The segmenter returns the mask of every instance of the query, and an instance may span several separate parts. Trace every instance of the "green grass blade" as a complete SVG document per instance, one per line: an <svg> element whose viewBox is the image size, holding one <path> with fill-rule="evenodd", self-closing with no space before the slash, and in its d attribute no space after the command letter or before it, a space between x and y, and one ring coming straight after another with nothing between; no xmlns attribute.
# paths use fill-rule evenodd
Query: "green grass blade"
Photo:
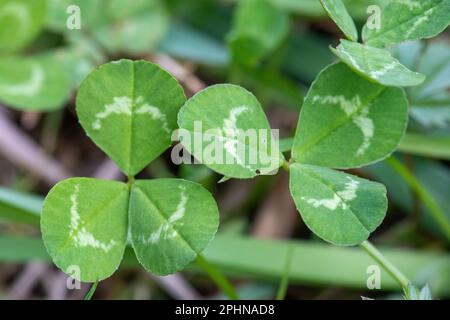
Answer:
<svg viewBox="0 0 450 320"><path fill-rule="evenodd" d="M389 165L402 176L405 181L417 194L426 207L429 209L430 213L436 222L440 227L450 242L450 223L447 219L445 213L441 209L434 199L422 185L418 179L410 172L406 166L394 157L389 157L386 161L388 165Z"/></svg>

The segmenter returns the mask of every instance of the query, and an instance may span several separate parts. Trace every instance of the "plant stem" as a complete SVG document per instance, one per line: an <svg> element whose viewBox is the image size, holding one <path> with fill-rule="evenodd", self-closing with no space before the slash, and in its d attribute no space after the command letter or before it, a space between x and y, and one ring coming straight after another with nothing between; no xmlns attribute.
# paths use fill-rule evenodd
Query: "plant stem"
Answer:
<svg viewBox="0 0 450 320"><path fill-rule="evenodd" d="M450 239L450 223L447 218L445 214L441 209L433 198L428 192L422 185L418 179L398 160L394 157L391 157L386 160L386 163L394 169L416 193L425 205L429 210L431 215L442 230L449 241Z"/></svg>
<svg viewBox="0 0 450 320"><path fill-rule="evenodd" d="M366 240L359 245L376 261L398 282L403 289L407 288L410 281L395 265L391 262L374 246L370 242Z"/></svg>
<svg viewBox="0 0 450 320"><path fill-rule="evenodd" d="M200 254L199 254L196 261L199 266L205 271L221 290L232 300L238 300L239 298L234 288L224 275L216 267L212 265Z"/></svg>
<svg viewBox="0 0 450 320"><path fill-rule="evenodd" d="M85 294L84 300L91 300L96 290L98 285L98 281L94 282L96 283L93 283L86 295Z"/></svg>
<svg viewBox="0 0 450 320"><path fill-rule="evenodd" d="M294 246L291 244L288 248L286 255L285 267L282 276L278 290L276 297L277 300L284 300L287 292L289 281L290 272L292 260Z"/></svg>
<svg viewBox="0 0 450 320"><path fill-rule="evenodd" d="M133 176L128 176L128 183L127 181L130 191L131 189L131 188L133 185L135 181L135 177Z"/></svg>

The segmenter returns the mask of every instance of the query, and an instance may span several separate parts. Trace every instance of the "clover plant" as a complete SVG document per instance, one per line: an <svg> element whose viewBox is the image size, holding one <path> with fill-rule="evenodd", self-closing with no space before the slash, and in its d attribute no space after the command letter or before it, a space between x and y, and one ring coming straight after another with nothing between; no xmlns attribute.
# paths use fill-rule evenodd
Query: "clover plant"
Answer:
<svg viewBox="0 0 450 320"><path fill-rule="evenodd" d="M118 268L129 240L139 261L146 269L155 274L164 275L179 271L196 258L211 240L218 228L218 210L214 199L208 191L196 183L179 179L135 180L134 176L171 145L171 132L175 129L178 110L185 100L183 89L173 77L156 65L143 61L122 60L106 64L91 73L80 86L76 102L79 119L88 136L112 159L129 178L128 184L115 181L108 181L86 178L72 178L61 182L54 186L46 198L42 212L41 227L44 242L55 264L67 273L74 267L79 267L78 281L95 282L107 278Z"/></svg>
<svg viewBox="0 0 450 320"><path fill-rule="evenodd" d="M78 264L82 272L79 280L91 282L107 278L117 269L129 240L139 261L148 271L162 275L181 270L201 252L212 239L218 227L218 209L212 196L202 187L192 182L176 179L135 180L134 176L171 145L171 133L180 128L180 142L192 156L226 178L246 179L275 172L282 167L289 171L291 195L304 222L317 236L330 243L342 246L360 245L382 264L403 287L408 298L419 295L408 279L383 257L367 240L384 219L388 206L385 186L336 169L354 169L383 160L393 153L402 139L408 124L408 99L403 87L417 86L424 82L425 76L411 70L393 56L385 47L405 41L433 37L449 25L450 17L450 0L390 1L383 10L380 29L374 30L367 24L362 30L362 44L356 27L342 0L321 0L324 9L346 36L337 47L331 49L340 61L325 68L315 80L303 102L289 162L278 149L278 139L271 134L256 143L241 141L237 135L250 129L270 131L270 125L258 100L252 93L237 85L219 84L204 89L186 101L182 87L167 72L150 62L122 60L105 64L90 74L80 86L76 103L80 122L87 134L120 168L129 178L128 183L81 178L73 178L57 184L46 197L42 218L42 231L45 244L55 263L63 270ZM284 13L271 10L270 3L263 1L247 1L240 5L229 42L232 53L240 56L240 63L255 66L278 46L287 29L288 21ZM209 135L223 144L222 154L234 159L234 163L214 163L204 159L206 144L197 145L190 143L203 135ZM251 150L260 156L254 163L248 163L236 153L238 148ZM257 28L247 23L246 17L258 10ZM274 23L277 27L271 37L262 37L261 28L270 28ZM420 295L429 299L428 290L424 289Z"/></svg>

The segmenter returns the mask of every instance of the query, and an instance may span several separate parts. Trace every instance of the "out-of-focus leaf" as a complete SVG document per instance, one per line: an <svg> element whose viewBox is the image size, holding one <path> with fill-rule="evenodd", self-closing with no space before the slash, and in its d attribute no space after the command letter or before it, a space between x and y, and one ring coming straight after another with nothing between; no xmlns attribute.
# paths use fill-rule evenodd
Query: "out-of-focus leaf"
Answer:
<svg viewBox="0 0 450 320"><path fill-rule="evenodd" d="M335 58L329 49L329 44L326 40L321 38L316 35L309 33L301 35L293 34L290 36L286 53L283 63L283 70L288 74L290 74L301 80L308 82L313 81L320 71L333 62Z"/></svg>
<svg viewBox="0 0 450 320"><path fill-rule="evenodd" d="M448 196L448 187L450 184L450 171L445 166L433 161L416 159L412 164L413 173L421 185L433 198L441 210L445 213L448 220L450 220L450 200ZM390 199L400 207L407 212L412 212L413 208L413 192L410 187L402 178L397 171L394 170L384 162L382 162L363 169L368 172L379 181L386 185ZM422 220L426 228L434 234L443 236L443 233L432 217L430 210L423 205L421 207L423 211Z"/></svg>
<svg viewBox="0 0 450 320"><path fill-rule="evenodd" d="M433 300L432 297L431 291L429 285L425 285L420 291L419 300Z"/></svg>
<svg viewBox="0 0 450 320"><path fill-rule="evenodd" d="M412 66L427 77L425 82L409 91L411 103L411 115L418 123L427 128L438 128L443 129L450 128L450 45L445 42L435 42L425 46L425 42L416 41L402 44L395 47L393 52L398 56L399 60Z"/></svg>
<svg viewBox="0 0 450 320"><path fill-rule="evenodd" d="M304 96L303 97L304 88L279 72L270 69L254 68L248 68L242 67L236 72L239 72L239 78L244 85L251 90L258 93L258 98L263 99L267 104L273 102L293 109L298 110L302 104Z"/></svg>
<svg viewBox="0 0 450 320"><path fill-rule="evenodd" d="M255 67L259 62L273 52L282 42L285 38L289 30L289 20L286 14L278 9L266 0L249 0L239 4L236 10L233 27L232 31L229 36L229 46L233 60L243 65Z"/></svg>
<svg viewBox="0 0 450 320"><path fill-rule="evenodd" d="M101 45L110 53L121 52L126 52L132 54L142 54L157 47L167 33L169 28L169 17L160 0L135 0L131 1L125 0L111 0L107 8L109 22L93 30L94 36Z"/></svg>
<svg viewBox="0 0 450 320"><path fill-rule="evenodd" d="M41 211L43 198L36 196L0 187L0 220L4 220L8 221L38 225L40 220L39 216Z"/></svg>
<svg viewBox="0 0 450 320"><path fill-rule="evenodd" d="M206 34L184 24L179 23L175 23L171 25L169 32L162 42L160 48L172 56L193 61L200 64L204 64L219 67L225 67L229 62L229 57L227 48L218 41Z"/></svg>
<svg viewBox="0 0 450 320"><path fill-rule="evenodd" d="M305 16L312 17L323 17L325 14L321 6L319 1L311 0L270 0L274 5L283 10L293 13ZM367 18L367 10L368 6L373 5L380 5L388 1L393 1L391 0L343 0L352 16L359 19L363 20ZM238 2L248 1L246 0L234 0Z"/></svg>
<svg viewBox="0 0 450 320"><path fill-rule="evenodd" d="M398 150L406 153L415 155L424 156L440 159L450 160L450 135L428 135L413 133L407 133L404 137L402 141L399 146Z"/></svg>
<svg viewBox="0 0 450 320"><path fill-rule="evenodd" d="M50 52L33 57L9 57L0 59L0 101L10 107L25 110L53 110L62 107L65 101L69 98L69 94L71 87L71 82L63 64L55 63L55 52Z"/></svg>
<svg viewBox="0 0 450 320"><path fill-rule="evenodd" d="M46 6L46 0L36 0L32 1L28 0L0 0L0 55L15 52L21 49L31 42L40 32L45 22Z"/></svg>
<svg viewBox="0 0 450 320"><path fill-rule="evenodd" d="M96 0L77 0L73 1L65 0L50 0L50 6L49 15L47 23L50 29L64 33L69 36L74 33L80 33L75 30L68 29L67 21L71 19L70 15L74 14L67 10L72 6L78 7L80 11L81 31L91 34L96 41L107 51L112 54L120 52L125 52L131 54L143 54L157 47L167 33L169 25L169 18L161 0L136 0L132 1L122 0L112 0L108 1Z"/></svg>

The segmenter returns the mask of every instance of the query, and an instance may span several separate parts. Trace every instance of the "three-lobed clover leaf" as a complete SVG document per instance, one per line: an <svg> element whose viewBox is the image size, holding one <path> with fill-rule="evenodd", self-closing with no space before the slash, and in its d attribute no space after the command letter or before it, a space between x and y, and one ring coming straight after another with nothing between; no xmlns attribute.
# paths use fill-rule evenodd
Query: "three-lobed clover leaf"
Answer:
<svg viewBox="0 0 450 320"><path fill-rule="evenodd" d="M194 260L197 256L209 243L218 229L219 221L218 209L214 199L209 192L199 185L193 182L177 179L159 179L157 180L148 180L136 181L132 188L130 200L130 227L132 244L139 261L147 270L155 274L164 275L178 271Z"/></svg>
<svg viewBox="0 0 450 320"><path fill-rule="evenodd" d="M356 28L355 24L352 18L346 8L344 3L340 0L320 0L323 7L332 20L334 21L343 32L348 39L354 41L358 41L358 32Z"/></svg>
<svg viewBox="0 0 450 320"><path fill-rule="evenodd" d="M398 60L393 57L389 51L345 40L341 40L341 44L337 48L332 50L339 58L357 73L370 80L383 85L400 87L415 86L420 84L425 80L425 76L419 73L413 72L401 64Z"/></svg>
<svg viewBox="0 0 450 320"><path fill-rule="evenodd" d="M8 57L0 58L0 101L11 107L28 110L53 110L62 107L64 103L69 97L71 86L71 82L63 65L54 63L55 59L55 52L49 52L38 56L30 57Z"/></svg>
<svg viewBox="0 0 450 320"><path fill-rule="evenodd" d="M57 266L80 281L93 282L107 278L118 268L124 252L130 230L131 241L139 261L148 271L161 275L177 272L193 261L212 239L218 229L219 219L218 208L211 194L199 184L179 179L168 179L141 181L130 178L128 183L82 178L73 178L58 183L49 193L44 203L41 221L42 234L47 250ZM95 140L111 157L116 159L124 173L132 176L170 145L171 132L176 126L176 117L179 107L185 100L183 90L176 80L156 65L143 61L120 60L100 67L83 81L77 99L77 110L82 124Z"/></svg>
<svg viewBox="0 0 450 320"><path fill-rule="evenodd" d="M45 200L41 218L41 228L44 243L55 264L61 269L79 281L92 282L103 280L113 274L118 267L122 259L126 244L128 229L128 209L129 193L127 184L119 182L99 180L87 178L72 178L61 182L54 186L47 196Z"/></svg>
<svg viewBox="0 0 450 320"><path fill-rule="evenodd" d="M387 203L386 190L383 185L330 169L309 165L295 163L290 166L290 190L297 208L307 226L317 235L324 240L337 245L347 246L359 244L367 239L371 233L380 225L384 218L387 210Z"/></svg>
<svg viewBox="0 0 450 320"><path fill-rule="evenodd" d="M208 87L189 99L181 109L178 116L178 124L180 128L180 141L186 150L190 153L199 161L215 171L229 177L247 179L262 174L269 174L280 167L284 160L278 148L278 141L273 136L267 119L258 101L252 93L239 86L227 84L221 84Z"/></svg>
<svg viewBox="0 0 450 320"><path fill-rule="evenodd" d="M76 99L77 111L81 124L88 135L111 159L115 161L124 173L128 175L134 175L140 171L151 161L157 157L171 145L171 139L172 131L177 127L176 120L179 109L185 100L184 91L177 81L168 73L156 65L145 61L120 60L103 65L93 72L82 82Z"/></svg>
<svg viewBox="0 0 450 320"><path fill-rule="evenodd" d="M30 43L39 33L44 25L46 12L46 0L36 0L32 1L26 0L2 0L0 3L0 55L15 52L21 49Z"/></svg>
<svg viewBox="0 0 450 320"><path fill-rule="evenodd" d="M385 158L395 150L402 138L406 129L408 117L408 104L405 93L402 88L385 87L361 78L344 64L340 63L329 66L323 70L312 85L309 91L302 108L292 150L293 159L300 163L317 165L334 168L351 168L363 166Z"/></svg>
<svg viewBox="0 0 450 320"><path fill-rule="evenodd" d="M450 0L395 0L387 2L387 5L382 8L381 13L381 19L379 27L369 26L369 23L364 27L362 35L365 43L370 46L383 47L409 40L414 40L434 37L447 28L450 23Z"/></svg>

